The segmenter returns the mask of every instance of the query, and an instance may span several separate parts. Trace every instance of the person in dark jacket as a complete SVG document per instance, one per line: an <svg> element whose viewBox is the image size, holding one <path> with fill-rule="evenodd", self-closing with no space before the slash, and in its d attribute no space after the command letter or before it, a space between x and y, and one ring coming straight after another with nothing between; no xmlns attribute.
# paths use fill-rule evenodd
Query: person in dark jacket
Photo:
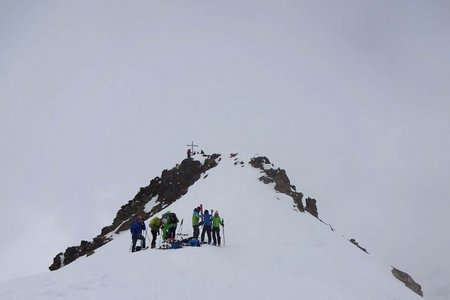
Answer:
<svg viewBox="0 0 450 300"><path fill-rule="evenodd" d="M208 244L211 244L211 234L212 220L211 216L208 211L209 210L205 210L205 212L202 216L203 228L201 236L201 241L202 245L204 243L205 233L207 234L208 238Z"/></svg>
<svg viewBox="0 0 450 300"><path fill-rule="evenodd" d="M139 216L131 225L130 230L132 237L132 252L135 252L137 240L141 240L141 248L146 248L146 242L144 237L142 234L142 230L146 230L146 228L143 217Z"/></svg>

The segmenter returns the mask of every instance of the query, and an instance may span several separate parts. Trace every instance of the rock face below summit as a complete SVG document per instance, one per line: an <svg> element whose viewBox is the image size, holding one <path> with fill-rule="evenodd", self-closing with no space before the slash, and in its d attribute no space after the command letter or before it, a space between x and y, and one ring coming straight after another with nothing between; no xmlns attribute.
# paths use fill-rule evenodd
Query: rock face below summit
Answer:
<svg viewBox="0 0 450 300"><path fill-rule="evenodd" d="M129 229L132 221L139 215L143 216L146 219L156 214L183 196L194 183L201 178L201 174L218 165L216 159L220 160L220 154L213 154L211 155L204 155L205 159L203 164L199 161L192 159L185 159L177 166L169 170L164 170L160 177L156 177L150 181L149 185L141 188L134 198L120 208L111 225L105 227L101 230L101 234L94 238L92 242L82 241L79 246L68 247L65 251L58 254L54 257L52 265L48 268L52 271L56 270L68 264L85 255L92 255L96 249L104 245L113 239L108 236L113 232L118 233ZM157 197L155 206L148 212L144 211L146 204L155 197Z"/></svg>

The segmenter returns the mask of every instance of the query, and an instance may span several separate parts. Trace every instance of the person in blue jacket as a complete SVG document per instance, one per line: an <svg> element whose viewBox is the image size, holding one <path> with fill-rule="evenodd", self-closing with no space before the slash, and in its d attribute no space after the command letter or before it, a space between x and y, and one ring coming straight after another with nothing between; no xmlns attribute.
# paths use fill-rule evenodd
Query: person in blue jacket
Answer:
<svg viewBox="0 0 450 300"><path fill-rule="evenodd" d="M201 242L203 245L205 237L205 233L207 234L208 238L208 244L211 244L211 234L212 222L212 218L207 209L202 216L203 226L201 237Z"/></svg>
<svg viewBox="0 0 450 300"><path fill-rule="evenodd" d="M132 252L135 252L137 240L141 240L141 248L146 248L146 242L144 236L142 235L142 231L147 229L146 228L143 217L142 216L138 216L138 217L131 225L130 229L132 237Z"/></svg>

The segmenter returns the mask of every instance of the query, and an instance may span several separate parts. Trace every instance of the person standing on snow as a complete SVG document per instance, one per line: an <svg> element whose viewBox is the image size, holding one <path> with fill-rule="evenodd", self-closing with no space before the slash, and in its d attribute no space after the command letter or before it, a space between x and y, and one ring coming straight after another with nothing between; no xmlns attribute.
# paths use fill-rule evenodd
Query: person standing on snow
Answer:
<svg viewBox="0 0 450 300"><path fill-rule="evenodd" d="M175 240L177 224L179 223L179 221L175 213L170 213L168 219L168 238L173 241Z"/></svg>
<svg viewBox="0 0 450 300"><path fill-rule="evenodd" d="M220 248L221 241L220 232L220 225L224 226L223 225L223 223L219 215L218 211L216 211L215 210L214 215L212 222L212 228L213 240L213 244L215 247L217 244Z"/></svg>
<svg viewBox="0 0 450 300"><path fill-rule="evenodd" d="M142 234L142 230L146 230L146 228L143 217L142 216L138 216L138 218L134 221L133 222L130 227L130 231L132 236L132 252L135 252L137 240L141 240L141 248L146 248L145 239L143 235Z"/></svg>
<svg viewBox="0 0 450 300"><path fill-rule="evenodd" d="M160 232L160 228L162 227L162 220L156 216L150 221L149 226L151 230L152 235L151 248L155 248L156 244L156 239L158 234L159 236Z"/></svg>
<svg viewBox="0 0 450 300"><path fill-rule="evenodd" d="M193 212L192 218L193 234L193 239L198 239L199 235L199 227L200 217L199 208L195 208Z"/></svg>
<svg viewBox="0 0 450 300"><path fill-rule="evenodd" d="M202 216L203 228L201 236L201 241L202 245L204 243L205 233L207 234L208 238L208 244L211 244L211 232L212 220L211 216L208 211L209 210L205 210L205 212Z"/></svg>

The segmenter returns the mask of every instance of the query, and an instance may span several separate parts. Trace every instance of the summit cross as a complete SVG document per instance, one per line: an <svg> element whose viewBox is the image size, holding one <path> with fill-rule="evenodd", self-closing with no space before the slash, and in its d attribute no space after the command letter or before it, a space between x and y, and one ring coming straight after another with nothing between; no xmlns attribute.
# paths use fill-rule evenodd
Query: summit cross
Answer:
<svg viewBox="0 0 450 300"><path fill-rule="evenodd" d="M194 150L194 147L198 147L198 145L194 145L193 140L190 145L186 145L189 147L191 147L192 150L191 150L193 154Z"/></svg>

